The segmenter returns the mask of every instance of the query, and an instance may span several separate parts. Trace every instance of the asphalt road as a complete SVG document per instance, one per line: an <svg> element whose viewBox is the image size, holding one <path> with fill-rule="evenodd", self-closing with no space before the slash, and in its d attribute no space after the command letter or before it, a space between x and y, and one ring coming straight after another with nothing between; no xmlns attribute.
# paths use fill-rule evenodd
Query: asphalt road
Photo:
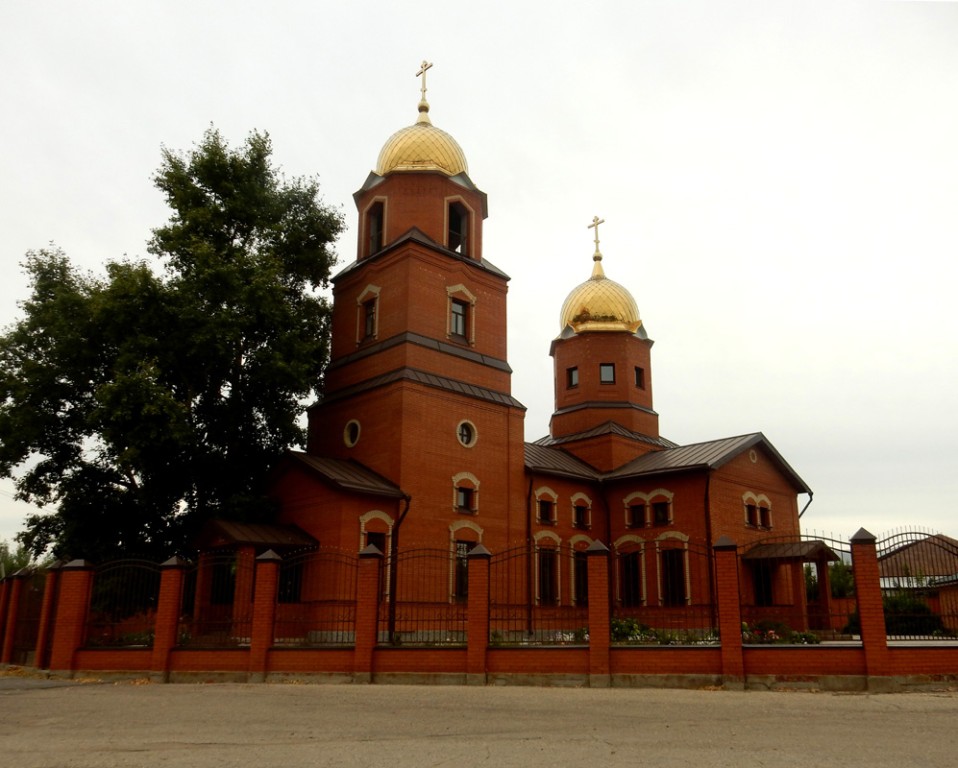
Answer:
<svg viewBox="0 0 958 768"><path fill-rule="evenodd" d="M698 690L287 684L238 685L234 684L159 685L144 682L72 682L0 675L0 765L12 768L143 766L418 766L746 766L844 766L895 767L958 766L958 691L885 695Z"/></svg>

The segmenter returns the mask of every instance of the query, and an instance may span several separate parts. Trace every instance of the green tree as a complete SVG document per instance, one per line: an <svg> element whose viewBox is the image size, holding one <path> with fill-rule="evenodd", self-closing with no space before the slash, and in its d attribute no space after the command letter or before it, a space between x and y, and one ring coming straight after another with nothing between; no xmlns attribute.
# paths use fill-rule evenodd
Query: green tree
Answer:
<svg viewBox="0 0 958 768"><path fill-rule="evenodd" d="M0 540L0 579L9 576L30 565L33 561L31 554L24 545L20 544L15 548L11 547L10 543L4 540Z"/></svg>
<svg viewBox="0 0 958 768"><path fill-rule="evenodd" d="M188 550L190 540L205 521L213 517L255 520L269 514L264 488L269 467L285 449L302 441L301 402L318 391L328 353L329 305L315 290L325 285L334 260L331 244L342 228L342 215L321 203L315 179L286 179L272 164L269 136L254 132L236 151L212 128L188 154L163 150L163 162L154 179L173 212L166 225L154 230L148 248L162 266L127 261L107 263L105 278L82 273L56 248L28 253L24 266L33 286L21 319L0 338L0 476L16 476L18 498L52 508L48 514L30 516L21 539L35 555L51 547L56 555L100 560L123 554L163 557Z"/></svg>

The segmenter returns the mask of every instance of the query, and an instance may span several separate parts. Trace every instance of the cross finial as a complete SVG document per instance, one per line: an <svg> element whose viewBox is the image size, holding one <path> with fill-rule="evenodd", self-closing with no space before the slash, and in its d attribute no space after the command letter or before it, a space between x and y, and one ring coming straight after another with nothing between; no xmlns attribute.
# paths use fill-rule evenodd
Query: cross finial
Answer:
<svg viewBox="0 0 958 768"><path fill-rule="evenodd" d="M428 62L424 59L419 70L416 74L416 76L421 76L422 79L421 84L421 101L426 102L426 71L434 65Z"/></svg>
<svg viewBox="0 0 958 768"><path fill-rule="evenodd" d="M599 247L599 231L598 229L599 225L605 223L604 219L600 219L598 216L594 216L592 222L588 227L595 229L595 235L594 239L595 245L595 252L593 257L594 261L601 261L602 257Z"/></svg>

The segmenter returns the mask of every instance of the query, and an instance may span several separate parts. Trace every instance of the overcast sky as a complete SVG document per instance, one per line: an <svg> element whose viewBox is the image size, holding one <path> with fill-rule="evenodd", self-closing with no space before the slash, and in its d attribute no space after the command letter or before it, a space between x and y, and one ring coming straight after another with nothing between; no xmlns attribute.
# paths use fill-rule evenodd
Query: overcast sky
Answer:
<svg viewBox="0 0 958 768"><path fill-rule="evenodd" d="M864 527L877 535L897 528L935 529L958 537L956 475L958 456L956 257L958 253L958 5L939 2L613 2L485 3L205 2L201 0L46 2L4 0L0 19L0 326L15 321L28 286L19 264L27 251L55 242L76 263L97 272L107 259L146 257L145 242L168 213L151 181L163 147L187 150L212 123L236 147L253 128L270 132L276 161L291 176L319 176L325 202L346 212L348 227L338 246L341 268L355 256L356 213L350 196L362 185L387 137L416 119L419 63L429 59L428 95L433 123L455 136L468 157L470 177L489 197L483 255L510 275L509 347L514 393L527 407L526 439L546 435L554 401L549 343L558 333L562 300L592 272L592 216L605 218L600 237L606 274L632 291L654 346L652 375L662 434L682 444L762 431L815 493L803 520L805 530L847 536ZM0 540L13 538L29 508L12 500L13 482L0 479Z"/></svg>

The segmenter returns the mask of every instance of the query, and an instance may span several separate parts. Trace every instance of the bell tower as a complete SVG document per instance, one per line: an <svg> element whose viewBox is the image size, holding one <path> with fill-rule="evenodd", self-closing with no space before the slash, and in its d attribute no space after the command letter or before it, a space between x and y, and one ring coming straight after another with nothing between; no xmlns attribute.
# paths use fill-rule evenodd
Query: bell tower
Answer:
<svg viewBox="0 0 958 768"><path fill-rule="evenodd" d="M603 471L609 471L640 454L663 447L659 436L658 415L652 407L651 342L647 334L634 299L627 289L606 277L602 264L603 257L599 247L599 226L605 221L595 216L589 227L594 230L593 272L590 278L571 291L561 308L561 333L552 343L550 353L554 359L555 409L550 422L551 441Z"/></svg>
<svg viewBox="0 0 958 768"><path fill-rule="evenodd" d="M488 533L504 544L521 518L524 407L512 396L506 341L506 301L508 276L483 257L482 225L487 215L487 196L470 180L465 154L451 135L433 125L426 96L426 74L432 65L424 61L418 72L421 93L416 122L394 133L383 146L374 169L354 197L359 217L356 260L333 278L332 341L323 397L309 412L309 452L357 461L394 482L414 499L403 536L411 543L417 528L464 524L480 539ZM449 500L425 511L426 499Z"/></svg>

